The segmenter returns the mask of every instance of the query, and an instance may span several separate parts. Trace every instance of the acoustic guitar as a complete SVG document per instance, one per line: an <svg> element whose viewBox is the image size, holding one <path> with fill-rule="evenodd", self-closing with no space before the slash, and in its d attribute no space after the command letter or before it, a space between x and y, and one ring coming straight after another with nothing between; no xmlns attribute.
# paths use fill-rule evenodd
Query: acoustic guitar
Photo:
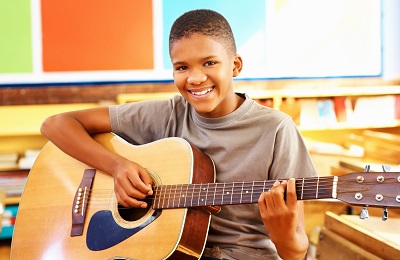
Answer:
<svg viewBox="0 0 400 260"><path fill-rule="evenodd" d="M225 183L214 183L215 169L213 162L208 156L181 138L167 138L146 145L134 146L115 135L109 133L96 135L94 139L110 150L138 163L147 169L154 181L154 195L148 198L149 209L124 208L118 205L113 189L113 180L110 175L97 171L65 154L50 142L45 145L30 172L19 206L11 247L11 259L198 259L202 254L207 236L211 214L218 212L218 206L245 203L257 203L260 194L272 187L274 181L265 180ZM400 207L400 173L383 172L375 173L353 173L338 177L334 176L296 179L297 199L302 200L334 198L350 204L380 207Z"/></svg>

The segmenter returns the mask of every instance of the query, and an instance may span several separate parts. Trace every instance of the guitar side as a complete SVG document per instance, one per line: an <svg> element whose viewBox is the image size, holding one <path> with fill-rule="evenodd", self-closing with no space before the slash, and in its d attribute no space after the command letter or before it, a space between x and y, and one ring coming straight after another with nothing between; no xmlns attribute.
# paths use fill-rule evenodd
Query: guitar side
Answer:
<svg viewBox="0 0 400 260"><path fill-rule="evenodd" d="M89 222L96 213L103 210L113 212L113 221L125 229L133 229L140 225L141 220L133 221L126 221L119 216L113 191L113 180L111 176L99 171L95 174L90 202L87 209L82 235L71 237L72 206L76 190L80 183L85 169L91 168L65 154L49 142L42 150L29 175L24 192L21 198L12 241L11 254L11 259L110 259L114 258L137 259L163 259L167 258L192 259L199 258L203 250L208 231L210 213L197 209L179 209L163 210L158 218L138 232L124 240L108 248L101 250L90 250L86 243ZM182 183L190 183L213 182L215 177L214 166L210 158L202 153L181 138L167 138L150 144L139 146L130 145L120 138L110 133L97 135L95 139L108 149L138 163L149 170L163 185Z"/></svg>

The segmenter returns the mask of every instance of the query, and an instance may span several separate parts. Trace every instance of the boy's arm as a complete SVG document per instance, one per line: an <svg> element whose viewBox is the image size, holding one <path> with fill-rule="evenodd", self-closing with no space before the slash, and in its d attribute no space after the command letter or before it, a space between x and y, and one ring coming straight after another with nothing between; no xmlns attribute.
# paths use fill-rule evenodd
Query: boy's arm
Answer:
<svg viewBox="0 0 400 260"><path fill-rule="evenodd" d="M283 181L282 183L276 182L270 191L262 193L258 202L262 219L264 224L268 231L271 239L277 249L279 256L283 259L304 259L308 248L309 243L307 235L304 228L304 213L303 202L297 201L294 178L287 181ZM283 198L286 191L286 202Z"/></svg>
<svg viewBox="0 0 400 260"><path fill-rule="evenodd" d="M90 134L111 132L111 128L108 108L95 108L93 109L83 110L64 113L52 116L46 119L41 126L41 133L63 151L74 158L106 173L110 174L114 178L115 192L118 200L123 206L146 207L146 203L133 198L142 199L151 193L151 186L152 180L146 171L139 165L126 159L118 154L111 152L93 139Z"/></svg>

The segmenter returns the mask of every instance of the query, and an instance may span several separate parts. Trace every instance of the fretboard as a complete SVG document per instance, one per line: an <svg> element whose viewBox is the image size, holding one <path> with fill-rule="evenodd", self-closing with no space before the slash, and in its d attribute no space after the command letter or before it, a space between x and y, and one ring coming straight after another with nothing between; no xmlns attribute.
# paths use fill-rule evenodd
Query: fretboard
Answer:
<svg viewBox="0 0 400 260"><path fill-rule="evenodd" d="M273 185L275 181L267 180L263 181L252 181L221 183L188 184L166 185L156 186L154 189L153 209L172 208L183 208L203 206L215 206L241 204L247 204L256 203L262 192L268 191ZM333 175L328 177L302 178L296 180L296 191L298 200L306 200L332 198L336 197L336 180Z"/></svg>

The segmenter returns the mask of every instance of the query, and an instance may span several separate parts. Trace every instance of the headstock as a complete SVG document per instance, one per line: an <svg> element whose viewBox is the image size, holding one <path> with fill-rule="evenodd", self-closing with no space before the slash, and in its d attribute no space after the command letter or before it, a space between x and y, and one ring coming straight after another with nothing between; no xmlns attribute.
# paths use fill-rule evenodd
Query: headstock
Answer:
<svg viewBox="0 0 400 260"><path fill-rule="evenodd" d="M360 218L367 218L369 213L365 210L367 206L378 207L384 208L382 219L386 220L388 215L387 208L390 207L395 207L400 208L400 172L386 172L389 167L385 165L383 168L384 172L368 172L369 167L366 167L367 172L353 173L338 177L337 190L337 199L353 205L359 205L364 207L364 208L360 215Z"/></svg>

